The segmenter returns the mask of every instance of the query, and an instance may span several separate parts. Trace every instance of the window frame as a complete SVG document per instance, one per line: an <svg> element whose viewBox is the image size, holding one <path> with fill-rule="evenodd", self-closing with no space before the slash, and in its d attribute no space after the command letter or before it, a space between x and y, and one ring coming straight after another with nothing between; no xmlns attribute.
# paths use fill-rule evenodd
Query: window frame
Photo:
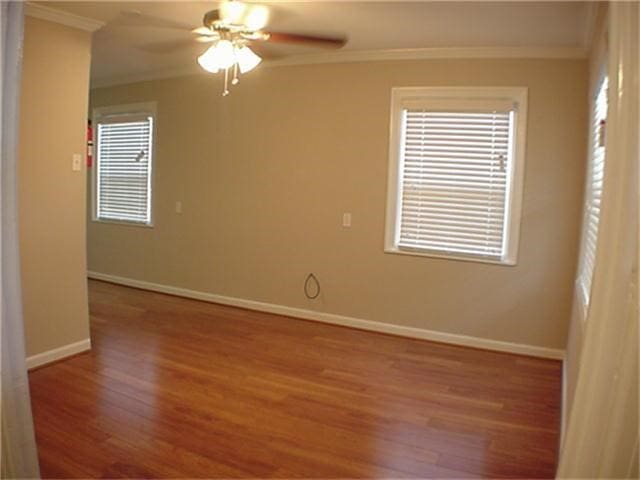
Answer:
<svg viewBox="0 0 640 480"><path fill-rule="evenodd" d="M91 187L92 191L91 200L91 205L92 213L91 218L92 222L116 225L149 228L154 228L154 213L156 154L157 108L157 102L153 101L151 102L146 102L116 105L94 108L92 112L93 140L95 156L91 176ZM101 119L107 118L140 116L141 115L147 115L152 118L151 133L151 160L149 166L150 185L149 206L149 221L145 223L125 220L99 218L98 214L97 196L98 194L98 173L99 161L98 154L99 150L98 133L98 125Z"/></svg>
<svg viewBox="0 0 640 480"><path fill-rule="evenodd" d="M384 253L467 261L512 266L517 265L522 214L522 205L524 185L526 141L528 87L393 87L391 93L388 176L384 247ZM506 196L504 234L506 238L506 248L503 258L497 259L477 254L466 254L436 250L423 250L402 248L398 246L398 235L401 217L401 163L403 116L403 104L414 101L427 103L431 102L442 104L448 102L459 104L465 101L500 102L509 101L514 103L513 150L513 161Z"/></svg>

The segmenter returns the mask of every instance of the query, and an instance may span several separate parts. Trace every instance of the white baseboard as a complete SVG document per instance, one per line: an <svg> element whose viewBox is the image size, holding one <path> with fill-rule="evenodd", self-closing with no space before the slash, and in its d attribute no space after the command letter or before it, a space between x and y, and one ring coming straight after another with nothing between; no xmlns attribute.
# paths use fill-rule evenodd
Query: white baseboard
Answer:
<svg viewBox="0 0 640 480"><path fill-rule="evenodd" d="M61 347L46 351L42 353L27 357L26 361L27 369L31 370L31 369L80 353L91 349L91 340L88 338L77 342L65 345Z"/></svg>
<svg viewBox="0 0 640 480"><path fill-rule="evenodd" d="M90 271L88 277L94 279L152 291L221 304L315 321L401 336L457 345L552 359L564 359L564 350L494 340L391 324L328 313L261 302L197 291Z"/></svg>

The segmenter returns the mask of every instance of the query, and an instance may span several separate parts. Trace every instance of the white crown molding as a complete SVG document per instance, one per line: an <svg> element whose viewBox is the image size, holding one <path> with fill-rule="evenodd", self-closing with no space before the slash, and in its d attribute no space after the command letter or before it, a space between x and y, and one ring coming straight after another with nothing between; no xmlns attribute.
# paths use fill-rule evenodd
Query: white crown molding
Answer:
<svg viewBox="0 0 640 480"><path fill-rule="evenodd" d="M93 32L99 29L105 25L105 23L100 21L80 16L31 2L26 2L25 15L44 20L91 32Z"/></svg>
<svg viewBox="0 0 640 480"><path fill-rule="evenodd" d="M564 350L496 340L386 323L323 312L226 296L205 292L197 291L102 273L90 271L87 277L94 279L142 289L219 304L227 305L302 319L359 329L456 345L537 357L562 360L565 355Z"/></svg>
<svg viewBox="0 0 640 480"><path fill-rule="evenodd" d="M331 52L315 54L297 55L278 60L266 60L261 67L273 67L366 62L444 59L581 59L587 57L587 49L580 47L472 47L468 48L426 48ZM95 79L91 80L91 89L162 79L202 74L207 74L194 63L193 66L170 69L159 71Z"/></svg>
<svg viewBox="0 0 640 480"><path fill-rule="evenodd" d="M449 59L530 59L536 58L548 59L587 58L587 51L581 47L459 47L444 47L442 48L421 48L354 51L343 51L291 56L283 59L267 62L266 65L275 66L304 65L330 63L365 62L410 60Z"/></svg>

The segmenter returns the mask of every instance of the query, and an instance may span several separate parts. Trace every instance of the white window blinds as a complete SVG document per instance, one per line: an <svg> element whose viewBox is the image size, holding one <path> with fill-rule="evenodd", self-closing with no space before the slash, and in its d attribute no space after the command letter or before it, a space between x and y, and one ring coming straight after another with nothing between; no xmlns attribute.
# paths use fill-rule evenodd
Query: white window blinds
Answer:
<svg viewBox="0 0 640 480"><path fill-rule="evenodd" d="M588 304L591 289L595 260L604 176L605 152L604 132L606 123L608 103L607 97L608 85L608 79L605 77L600 85L593 107L591 134L591 149L588 170L588 181L586 191L585 218L583 229L583 243L580 267L579 281L583 289L585 304Z"/></svg>
<svg viewBox="0 0 640 480"><path fill-rule="evenodd" d="M96 219L145 224L151 224L151 179L153 140L153 117L148 115L123 115L99 121L97 126Z"/></svg>
<svg viewBox="0 0 640 480"><path fill-rule="evenodd" d="M505 250L505 215L507 208L510 166L512 158L510 145L511 141L512 115L510 111L440 111L424 109L405 109L403 117L402 154L401 210L398 246L402 248L443 251L459 254L478 255L501 260Z"/></svg>

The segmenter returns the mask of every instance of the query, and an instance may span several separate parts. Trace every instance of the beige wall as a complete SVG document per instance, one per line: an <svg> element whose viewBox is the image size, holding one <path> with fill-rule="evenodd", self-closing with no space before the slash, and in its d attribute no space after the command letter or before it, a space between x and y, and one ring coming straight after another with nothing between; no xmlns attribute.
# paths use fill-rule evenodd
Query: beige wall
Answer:
<svg viewBox="0 0 640 480"><path fill-rule="evenodd" d="M22 270L22 284L27 357L89 338L86 279L85 167L79 172L71 170L73 153L84 153L90 57L90 33L33 18L27 17L25 22L24 54L21 93L19 163L19 228Z"/></svg>
<svg viewBox="0 0 640 480"><path fill-rule="evenodd" d="M89 270L190 289L401 325L553 348L564 349L573 288L584 171L587 82L586 60L433 60L378 63L362 63L272 68L261 67L247 75L228 97L221 98L219 77L194 76L92 90L92 107L147 101L158 101L154 229L88 222ZM390 88L394 86L474 86L529 86L529 119L520 253L517 267L384 254L383 242L389 131ZM322 296L316 301L305 300L302 287L307 272L314 272L322 284ZM352 228L341 228L342 212L352 212ZM183 202L183 214L174 213L175 201Z"/></svg>

